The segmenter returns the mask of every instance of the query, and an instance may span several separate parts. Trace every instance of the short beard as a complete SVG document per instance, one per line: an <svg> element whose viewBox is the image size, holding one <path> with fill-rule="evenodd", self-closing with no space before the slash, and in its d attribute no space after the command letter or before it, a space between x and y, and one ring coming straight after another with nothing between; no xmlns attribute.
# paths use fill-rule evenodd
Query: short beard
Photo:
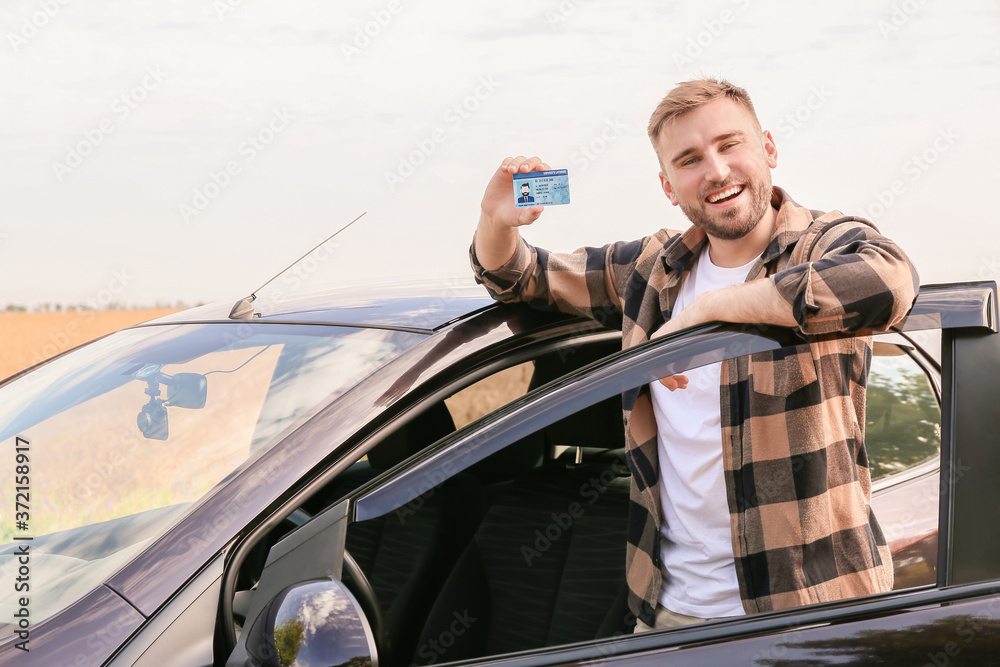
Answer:
<svg viewBox="0 0 1000 667"><path fill-rule="evenodd" d="M711 236L723 240L738 240L753 231L766 212L772 195L771 179L761 179L747 184L745 194L749 195L746 206L726 210L716 215L722 220L715 219L701 206L693 206L688 203L678 202L681 209L691 222ZM710 188L715 190L728 185L723 184Z"/></svg>

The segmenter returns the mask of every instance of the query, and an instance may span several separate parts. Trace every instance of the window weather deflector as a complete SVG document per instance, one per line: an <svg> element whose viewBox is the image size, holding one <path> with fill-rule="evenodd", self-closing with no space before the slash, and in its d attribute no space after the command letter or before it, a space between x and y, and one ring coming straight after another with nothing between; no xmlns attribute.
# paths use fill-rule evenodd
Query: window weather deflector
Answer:
<svg viewBox="0 0 1000 667"><path fill-rule="evenodd" d="M249 296L239 300L234 305L229 316L230 319L251 319L260 317L260 313L256 312L251 304L256 298L256 292L261 290L300 261L345 230L366 214L368 211L365 211L315 246L284 269L275 275L258 288L252 292Z"/></svg>
<svg viewBox="0 0 1000 667"><path fill-rule="evenodd" d="M911 331L924 329L977 328L987 328L995 333L1000 331L997 320L997 285L995 281L977 281L972 282L926 285L921 287L917 300L900 328L904 331Z"/></svg>

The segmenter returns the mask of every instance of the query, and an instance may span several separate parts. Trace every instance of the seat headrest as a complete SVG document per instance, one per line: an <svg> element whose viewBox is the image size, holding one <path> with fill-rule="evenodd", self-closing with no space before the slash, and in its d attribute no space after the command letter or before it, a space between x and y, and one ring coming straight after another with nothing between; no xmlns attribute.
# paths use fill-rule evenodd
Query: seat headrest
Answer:
<svg viewBox="0 0 1000 667"><path fill-rule="evenodd" d="M545 439L542 431L536 431L494 453L470 467L470 472L478 478L484 485L510 479L540 466L544 463Z"/></svg>
<svg viewBox="0 0 1000 667"><path fill-rule="evenodd" d="M625 447L621 396L613 396L550 425L545 430L549 443L558 446L585 447L603 449L617 449ZM536 387L614 352L618 347L613 344L602 344L572 350L567 354L554 354L538 359L531 382L532 388Z"/></svg>
<svg viewBox="0 0 1000 667"><path fill-rule="evenodd" d="M550 425L545 429L549 442L556 446L584 447L610 450L615 449L625 449L625 440L621 397L616 395L579 411Z"/></svg>
<svg viewBox="0 0 1000 667"><path fill-rule="evenodd" d="M381 470L389 469L443 437L451 433L456 429L452 416L443 402L439 402L420 412L412 419L387 436L368 452L368 460L372 467Z"/></svg>

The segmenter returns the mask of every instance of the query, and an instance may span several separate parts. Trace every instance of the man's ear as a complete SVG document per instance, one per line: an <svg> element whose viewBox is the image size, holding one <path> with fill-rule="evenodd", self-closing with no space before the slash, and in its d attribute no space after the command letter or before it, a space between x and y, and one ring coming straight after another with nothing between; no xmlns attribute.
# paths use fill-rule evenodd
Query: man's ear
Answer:
<svg viewBox="0 0 1000 667"><path fill-rule="evenodd" d="M678 206L678 200L668 179L665 173L662 171L658 173L662 189L667 197L674 206Z"/></svg>
<svg viewBox="0 0 1000 667"><path fill-rule="evenodd" d="M777 164L777 150L771 132L767 130L765 130L762 137L763 147L769 167L773 169Z"/></svg>

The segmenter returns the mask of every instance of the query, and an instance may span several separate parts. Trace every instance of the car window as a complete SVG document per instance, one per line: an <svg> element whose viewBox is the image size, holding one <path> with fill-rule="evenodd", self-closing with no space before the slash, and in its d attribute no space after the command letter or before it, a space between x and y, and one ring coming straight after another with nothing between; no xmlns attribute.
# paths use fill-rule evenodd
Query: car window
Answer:
<svg viewBox="0 0 1000 667"><path fill-rule="evenodd" d="M939 337L931 336L931 332L922 332L922 347L894 335L880 337L876 341L867 390L866 444L872 480L872 509L887 540L894 562L894 589L899 590L936 584L937 578L940 483L941 417L939 385L939 372L933 360L936 352L925 345L940 345Z"/></svg>
<svg viewBox="0 0 1000 667"><path fill-rule="evenodd" d="M35 568L33 620L38 622L90 591L153 540L192 503L199 500L273 437L329 395L341 392L408 345L424 338L416 334L324 326L201 324L145 327L122 331L55 360L0 387L0 440L11 455L0 457L0 492L14 500L16 484L21 485L25 507L20 517L4 511L0 527L0 608L14 598L18 566L15 537L31 536L37 557ZM15 443L24 449L15 457Z"/></svg>
<svg viewBox="0 0 1000 667"><path fill-rule="evenodd" d="M888 343L876 344L867 390L866 441L871 473L873 481L898 473L939 456L941 443L941 412L935 388L928 374L907 351L907 347Z"/></svg>
<svg viewBox="0 0 1000 667"><path fill-rule="evenodd" d="M460 428L493 411L527 392L535 363L529 361L507 368L480 380L448 397L445 402L457 428Z"/></svg>
<svg viewBox="0 0 1000 667"><path fill-rule="evenodd" d="M227 325L195 325L129 330L104 339L77 355L66 356L0 389L0 428L4 441L16 434L32 443L31 480L37 499L30 530L37 536L130 515L148 509L195 500L250 456L252 446L290 423L323 398L357 381L383 360L399 350L398 333L318 327L262 326L250 335ZM7 471L0 485L13 484L13 457L0 457L0 471ZM5 520L3 538L10 538L16 527Z"/></svg>

